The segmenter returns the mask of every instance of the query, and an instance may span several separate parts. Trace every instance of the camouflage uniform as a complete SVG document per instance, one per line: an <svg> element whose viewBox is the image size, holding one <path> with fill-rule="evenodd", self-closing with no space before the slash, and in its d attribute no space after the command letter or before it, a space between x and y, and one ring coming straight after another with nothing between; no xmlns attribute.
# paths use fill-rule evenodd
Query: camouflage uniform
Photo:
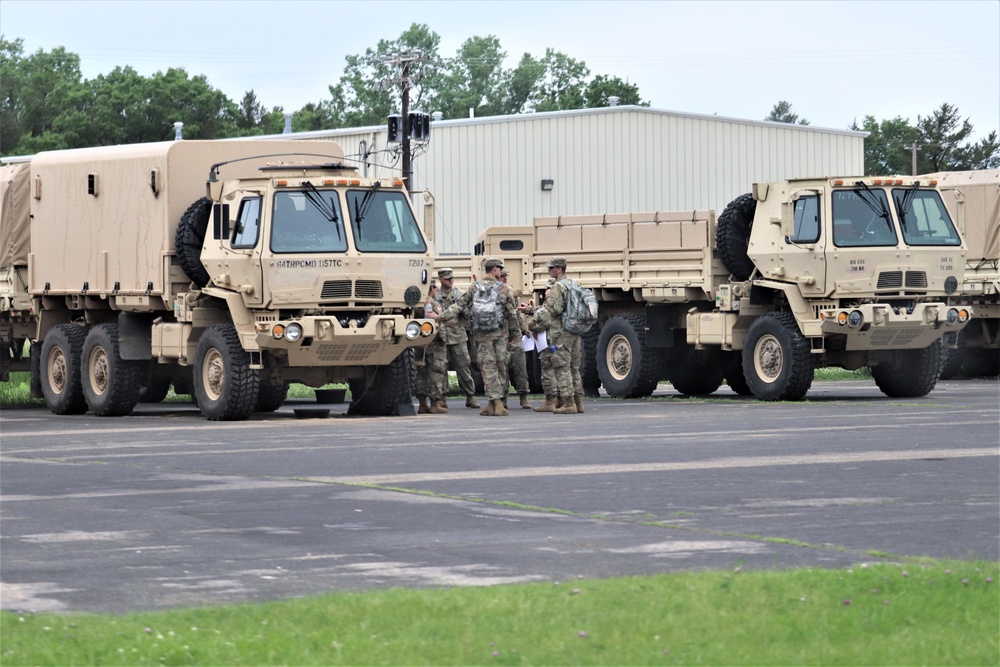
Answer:
<svg viewBox="0 0 1000 667"><path fill-rule="evenodd" d="M425 348L425 358L424 365L418 367L416 382L416 392L420 405L420 412L444 413L448 411L444 404L444 397L447 392L448 384L448 365L447 348L441 327L432 343ZM429 317L432 312L439 316L443 310L440 304L435 300L431 299L425 305L425 316ZM430 407L425 403L430 400Z"/></svg>
<svg viewBox="0 0 1000 667"><path fill-rule="evenodd" d="M492 404L480 414L493 415L492 409L507 395L509 380L507 372L508 354L508 344L511 338L518 336L520 331L517 318L517 305L508 287L501 284L500 293L505 315L505 319L496 331L473 330L476 345L477 357L483 377L486 396ZM470 315L476 289L471 289L444 310L440 320L446 323L457 320L461 314ZM487 286L497 281L493 276L487 275L476 283ZM497 263L492 265L503 267L499 261L490 259L485 263L488 272L493 261Z"/></svg>
<svg viewBox="0 0 1000 667"><path fill-rule="evenodd" d="M468 347L468 333L464 324L457 320L449 324L440 323L447 352L447 360L456 373L460 390L470 399L475 393L475 385L471 371L471 360ZM436 298L443 311L462 298L463 293L457 286L453 286L451 290L446 291L442 288L438 289ZM450 269L442 269L438 275L442 277L450 277ZM443 276L447 271L449 275Z"/></svg>
<svg viewBox="0 0 1000 667"><path fill-rule="evenodd" d="M557 386L555 374L552 364L551 352L548 347L538 350L538 355L541 385L547 400L546 406L557 396ZM555 281L550 279L544 298L547 301L553 285ZM546 411L543 405L543 409L537 411Z"/></svg>
<svg viewBox="0 0 1000 667"><path fill-rule="evenodd" d="M508 365L508 373L511 384L519 394L526 394L530 391L527 373L525 353L522 340L519 336L516 340L511 340L508 349L509 360ZM526 335L529 333L519 312L517 316L519 327L520 336Z"/></svg>
<svg viewBox="0 0 1000 667"><path fill-rule="evenodd" d="M556 396L560 404L573 405L572 413L582 411L583 384L579 369L582 361L582 345L580 336L566 331L562 325L562 316L568 304L569 289L567 285L567 279L563 278L555 282L542 307L534 312L535 317L530 328L535 332L547 329L549 345L558 348L550 354L555 381ZM566 260L562 258L552 258L548 267L559 266L565 270ZM554 412L563 412L558 407Z"/></svg>

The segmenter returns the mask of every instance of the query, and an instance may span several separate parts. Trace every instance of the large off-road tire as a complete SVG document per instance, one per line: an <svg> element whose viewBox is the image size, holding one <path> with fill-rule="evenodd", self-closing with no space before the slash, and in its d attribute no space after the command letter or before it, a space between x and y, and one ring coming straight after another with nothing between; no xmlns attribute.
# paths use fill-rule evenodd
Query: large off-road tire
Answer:
<svg viewBox="0 0 1000 667"><path fill-rule="evenodd" d="M212 208L212 202L207 198L201 198L189 206L181 218L175 236L175 243L178 262L190 280L200 287L207 285L210 279L208 272L201 260L201 254Z"/></svg>
<svg viewBox="0 0 1000 667"><path fill-rule="evenodd" d="M525 352L526 358L526 367L528 378L529 391L534 394L539 394L543 393L543 388L541 380L540 357L538 351L533 349Z"/></svg>
<svg viewBox="0 0 1000 667"><path fill-rule="evenodd" d="M609 395L618 398L639 398L651 395L662 376L661 354L646 345L645 319L642 315L628 314L611 317L603 325L598 338L596 356L600 380Z"/></svg>
<svg viewBox="0 0 1000 667"><path fill-rule="evenodd" d="M742 361L745 378L750 389L757 398L767 401L796 401L802 399L809 390L814 376L814 364L808 340L800 333L793 314L785 312L774 312L759 318L751 324L745 339Z"/></svg>
<svg viewBox="0 0 1000 667"><path fill-rule="evenodd" d="M82 348L81 365L81 379L83 391L89 409L97 416L121 416L131 414L137 401L141 385L143 368L141 362L123 360L120 355L118 325L105 323L94 326L87 335Z"/></svg>
<svg viewBox="0 0 1000 667"><path fill-rule="evenodd" d="M259 373L250 368L250 357L241 346L235 326L229 324L216 324L207 328L198 341L193 372L194 392L199 409L209 420L222 421L241 420L247 418L254 408L257 398L259 383Z"/></svg>
<svg viewBox="0 0 1000 667"><path fill-rule="evenodd" d="M172 380L168 377L154 377L149 382L149 384L141 386L138 395L138 403L158 403L163 401L168 395Z"/></svg>
<svg viewBox="0 0 1000 667"><path fill-rule="evenodd" d="M741 351L731 351L722 353L724 356L722 364L724 379L732 391L741 396L751 396L752 392L747 382L743 369Z"/></svg>
<svg viewBox="0 0 1000 667"><path fill-rule="evenodd" d="M935 386L940 374L941 364L941 340L935 340L931 345L923 349L895 351L893 361L880 363L871 368L872 377L880 390L887 396L895 398L921 397L927 395Z"/></svg>
<svg viewBox="0 0 1000 667"><path fill-rule="evenodd" d="M995 348L966 348L966 353L963 367L967 375L971 377L997 377L1000 373L1000 351Z"/></svg>
<svg viewBox="0 0 1000 667"><path fill-rule="evenodd" d="M366 416L399 416L399 404L410 403L413 393L412 350L407 349L388 365L374 369L367 379L350 379L348 383L352 398L347 414Z"/></svg>
<svg viewBox="0 0 1000 667"><path fill-rule="evenodd" d="M598 397L601 381L598 369L597 354L598 343L601 327L596 323L592 328L581 336L581 362L579 370L585 397Z"/></svg>
<svg viewBox="0 0 1000 667"><path fill-rule="evenodd" d="M81 414L87 411L87 405L83 392L81 380L81 359L86 330L81 326L74 324L63 324L55 327L45 336L41 351L40 362L40 377L42 394L46 404L53 413L62 415Z"/></svg>
<svg viewBox="0 0 1000 667"><path fill-rule="evenodd" d="M739 196L729 203L717 220L716 235L716 244L721 260L726 268L736 280L747 280L755 268L747 253L751 229L757 204L750 193Z"/></svg>
<svg viewBox="0 0 1000 667"><path fill-rule="evenodd" d="M704 396L712 394L721 386L723 378L723 367L719 352L715 350L698 350L686 345L669 349L666 356L666 374L674 389L687 396Z"/></svg>
<svg viewBox="0 0 1000 667"><path fill-rule="evenodd" d="M289 386L286 382L279 386L275 386L268 382L261 381L259 385L258 395L254 408L254 412L273 412L280 408L287 398Z"/></svg>

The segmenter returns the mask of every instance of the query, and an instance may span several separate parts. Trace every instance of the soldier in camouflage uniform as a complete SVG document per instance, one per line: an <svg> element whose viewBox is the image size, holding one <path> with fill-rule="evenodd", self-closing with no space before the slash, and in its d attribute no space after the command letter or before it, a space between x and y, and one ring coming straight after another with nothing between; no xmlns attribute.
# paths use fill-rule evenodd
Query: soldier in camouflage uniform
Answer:
<svg viewBox="0 0 1000 667"><path fill-rule="evenodd" d="M418 414L441 414L449 412L444 400L447 389L448 381L447 348L440 327L434 339L425 349L424 365L417 368L416 391L419 403ZM425 318L436 319L443 309L436 299L436 285L432 280L425 306Z"/></svg>
<svg viewBox="0 0 1000 667"><path fill-rule="evenodd" d="M509 387L509 379L507 374L508 346L511 339L519 337L519 327L517 319L517 305L507 285L501 284L499 288L500 304L503 310L503 317L497 329L487 331L474 329L473 333L476 344L477 357L483 377L486 393L489 404L479 413L483 416L505 416L509 413L503 403ZM444 311L439 320L445 323L456 321L463 312L472 320L472 311L475 294L479 288L492 289L492 284L497 282L503 267L501 260L490 257L484 264L485 276Z"/></svg>
<svg viewBox="0 0 1000 667"><path fill-rule="evenodd" d="M553 414L575 414L584 412L582 381L579 370L582 359L582 345L580 336L566 331L562 325L562 316L567 306L569 291L564 281L567 263L564 257L552 257L547 265L549 275L556 280L543 306L533 312L535 316L529 328L534 332L548 329L548 343L557 348L551 355L551 362L555 376L557 396Z"/></svg>
<svg viewBox="0 0 1000 667"><path fill-rule="evenodd" d="M447 352L447 359L456 372L459 386L461 390L466 396L466 407L473 408L480 408L479 403L474 399L475 385L471 371L472 362L469 353L467 328L461 321L456 321L447 326L442 326ZM442 268L437 271L440 284L436 299L441 304L442 309L446 309L462 297L463 293L460 288L454 286L454 274L452 268Z"/></svg>
<svg viewBox="0 0 1000 667"><path fill-rule="evenodd" d="M556 406L557 387L556 380L552 364L551 351L546 347L537 350L541 383L545 397L545 404L534 408L534 412L552 412ZM542 306L548 297L555 282L555 278L549 278L547 288L542 300ZM531 310L529 306L518 309L522 311Z"/></svg>
<svg viewBox="0 0 1000 667"><path fill-rule="evenodd" d="M530 390L526 365L526 358L522 340L518 338L510 343L508 351L509 355L508 372L511 383L519 395L521 409L532 409L527 397ZM525 325L522 315L518 311L517 316L519 327L519 332L522 337L530 334ZM508 281L508 273L505 268L500 275L500 280L506 285Z"/></svg>

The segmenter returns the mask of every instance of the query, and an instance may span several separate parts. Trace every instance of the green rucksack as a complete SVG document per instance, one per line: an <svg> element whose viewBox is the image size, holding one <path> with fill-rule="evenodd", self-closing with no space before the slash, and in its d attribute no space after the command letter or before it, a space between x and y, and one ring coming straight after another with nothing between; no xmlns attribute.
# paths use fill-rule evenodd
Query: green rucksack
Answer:
<svg viewBox="0 0 1000 667"><path fill-rule="evenodd" d="M499 329L504 320L504 308L500 290L501 283L497 280L486 283L476 282L471 288L474 292L471 308L470 319L473 330L484 331L495 331Z"/></svg>
<svg viewBox="0 0 1000 667"><path fill-rule="evenodd" d="M596 298L591 290L580 286L575 280L565 279L559 282L567 288L567 303L561 319L563 328L570 333L580 335L589 331L598 320L598 304Z"/></svg>

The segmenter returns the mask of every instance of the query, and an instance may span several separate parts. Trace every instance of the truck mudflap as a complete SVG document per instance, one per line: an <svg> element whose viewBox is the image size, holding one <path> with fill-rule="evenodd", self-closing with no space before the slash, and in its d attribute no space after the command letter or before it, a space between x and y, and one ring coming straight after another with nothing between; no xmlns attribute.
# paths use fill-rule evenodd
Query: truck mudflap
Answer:
<svg viewBox="0 0 1000 667"><path fill-rule="evenodd" d="M288 364L293 367L314 366L353 366L386 365L407 349L427 346L434 340L437 330L432 320L410 318L400 315L372 315L355 319L340 319L330 316L310 316L287 321L257 322L255 326L255 342L261 351L279 351L287 354Z"/></svg>
<svg viewBox="0 0 1000 667"><path fill-rule="evenodd" d="M844 335L848 338L846 350L901 349L924 349L947 332L957 332L969 322L972 316L972 308L951 306L941 303L923 303L915 305L912 309L896 308L888 304L866 304L857 306L824 310L819 312L821 328L824 335Z"/></svg>

